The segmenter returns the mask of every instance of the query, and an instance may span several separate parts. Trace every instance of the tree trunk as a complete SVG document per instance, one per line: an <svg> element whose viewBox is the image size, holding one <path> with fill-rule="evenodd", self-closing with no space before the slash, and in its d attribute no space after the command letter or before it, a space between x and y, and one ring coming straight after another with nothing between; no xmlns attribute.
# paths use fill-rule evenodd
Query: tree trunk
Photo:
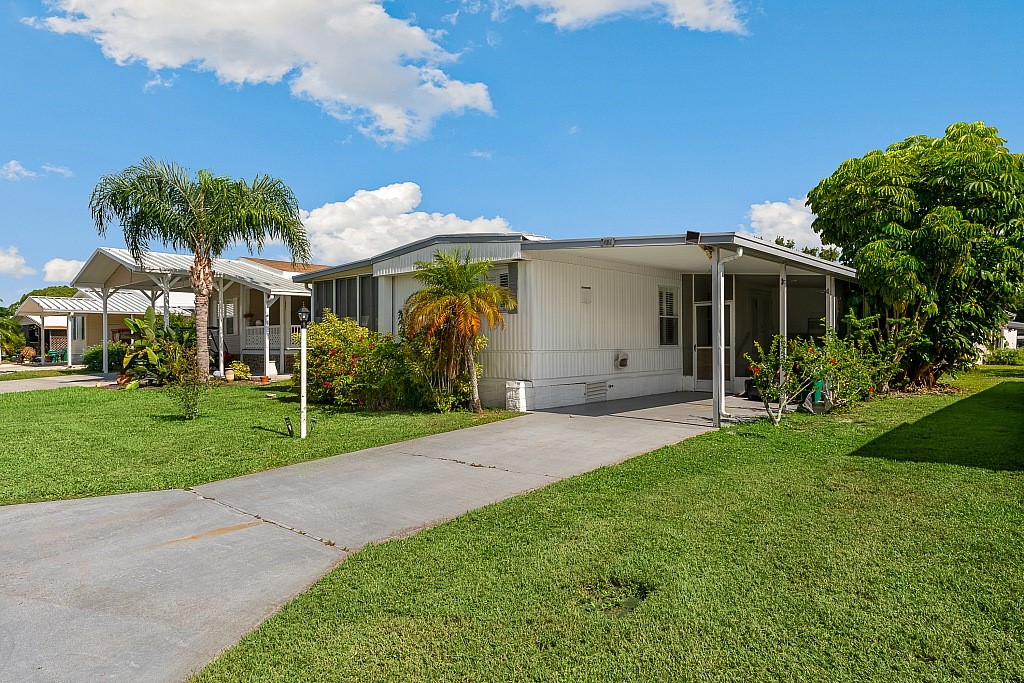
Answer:
<svg viewBox="0 0 1024 683"><path fill-rule="evenodd" d="M479 395L479 391L475 360L473 352L473 342L470 340L466 342L466 351L470 376L471 388L471 407L474 413L483 413Z"/></svg>
<svg viewBox="0 0 1024 683"><path fill-rule="evenodd" d="M212 258L196 253L193 265L190 269L190 280L195 296L196 350L197 365L203 376L208 376L210 365L208 324L209 320L209 304L213 286L214 276L212 266Z"/></svg>

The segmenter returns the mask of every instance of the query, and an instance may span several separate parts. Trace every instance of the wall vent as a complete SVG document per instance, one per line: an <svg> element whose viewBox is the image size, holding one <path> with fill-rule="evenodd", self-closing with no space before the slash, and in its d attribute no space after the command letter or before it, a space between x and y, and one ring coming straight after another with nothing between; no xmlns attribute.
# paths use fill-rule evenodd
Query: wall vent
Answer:
<svg viewBox="0 0 1024 683"><path fill-rule="evenodd" d="M585 383L585 402L602 402L607 400L607 395L608 385L606 381L599 382Z"/></svg>

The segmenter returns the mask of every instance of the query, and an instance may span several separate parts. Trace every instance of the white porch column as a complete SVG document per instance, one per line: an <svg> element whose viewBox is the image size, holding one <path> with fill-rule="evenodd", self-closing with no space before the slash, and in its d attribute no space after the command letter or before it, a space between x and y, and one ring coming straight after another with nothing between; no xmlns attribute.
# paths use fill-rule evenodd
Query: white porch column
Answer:
<svg viewBox="0 0 1024 683"><path fill-rule="evenodd" d="M73 318L72 314L69 312L66 317L66 332L67 336L66 355L66 365L69 369L72 365L71 357Z"/></svg>
<svg viewBox="0 0 1024 683"><path fill-rule="evenodd" d="M712 258L712 303L711 307L712 319L713 384L713 424L716 428L721 426L722 415L725 411L725 351L724 346L725 324L725 302L724 297L725 283L721 252L720 248L714 248Z"/></svg>
<svg viewBox="0 0 1024 683"><path fill-rule="evenodd" d="M109 290L106 286L101 289L102 315L102 365L104 374L109 373Z"/></svg>
<svg viewBox="0 0 1024 683"><path fill-rule="evenodd" d="M264 344L264 375L269 376L270 350L270 306L271 308L270 295L266 292L263 293L264 303L263 322Z"/></svg>
<svg viewBox="0 0 1024 683"><path fill-rule="evenodd" d="M170 276L166 276L161 282L161 286L163 294L163 326L166 331L168 329L170 321L170 288L171 284L170 280Z"/></svg>
<svg viewBox="0 0 1024 683"><path fill-rule="evenodd" d="M41 365L46 365L47 361L45 343L45 336L46 332L45 323L45 315L40 314L40 337L39 344L40 348L39 355Z"/></svg>
<svg viewBox="0 0 1024 683"><path fill-rule="evenodd" d="M788 292L787 269L785 264L781 264L779 274L779 333L783 341L779 351L781 359L787 355L788 323Z"/></svg>
<svg viewBox="0 0 1024 683"><path fill-rule="evenodd" d="M830 329L836 329L838 321L838 311L837 309L838 303L836 295L836 282L834 276L825 276L825 283L826 309L826 326Z"/></svg>
<svg viewBox="0 0 1024 683"><path fill-rule="evenodd" d="M218 327L218 349L219 369L221 377L223 378L225 369L225 362L224 358L225 348L224 337L225 333L224 320L225 316L224 297L224 285L223 278L220 278L217 284L217 305Z"/></svg>
<svg viewBox="0 0 1024 683"><path fill-rule="evenodd" d="M285 375L285 360L286 356L285 351L290 340L290 316L286 316L290 297L284 296L278 297L279 305L279 353L278 372Z"/></svg>

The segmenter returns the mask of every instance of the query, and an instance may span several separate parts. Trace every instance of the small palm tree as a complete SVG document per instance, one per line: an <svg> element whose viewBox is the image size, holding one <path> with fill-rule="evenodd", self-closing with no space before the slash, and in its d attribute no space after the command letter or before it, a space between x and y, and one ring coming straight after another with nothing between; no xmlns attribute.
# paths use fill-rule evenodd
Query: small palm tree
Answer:
<svg viewBox="0 0 1024 683"><path fill-rule="evenodd" d="M510 290L484 281L492 265L488 260L473 260L468 249L464 252L458 249L450 251L437 251L431 261L416 262L416 277L425 286L407 299L405 317L409 335L414 336L422 331L429 339L436 342L439 353L448 355L439 364L455 371L461 367L466 367L470 377L472 391L471 406L475 413L482 412L479 394L474 351L484 319L491 328L504 328L503 309L509 310L517 307L517 300Z"/></svg>
<svg viewBox="0 0 1024 683"><path fill-rule="evenodd" d="M205 372L209 367L208 319L210 298L214 288L213 261L234 245L245 245L251 253L261 251L267 240L280 240L290 252L294 262L309 262L310 248L294 194L280 179L260 174L251 183L213 174L202 169L194 177L186 168L146 157L139 163L117 173L104 176L94 188L90 202L91 213L99 233L104 236L109 225L116 220L122 228L128 250L140 265L151 241L156 240L173 249L190 251L195 256L189 273L196 304L197 363Z"/></svg>

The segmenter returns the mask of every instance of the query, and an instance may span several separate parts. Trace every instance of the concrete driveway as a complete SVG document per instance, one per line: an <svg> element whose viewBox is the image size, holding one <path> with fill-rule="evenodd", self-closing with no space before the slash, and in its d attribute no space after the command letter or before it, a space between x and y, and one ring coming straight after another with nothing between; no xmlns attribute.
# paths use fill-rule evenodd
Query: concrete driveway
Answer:
<svg viewBox="0 0 1024 683"><path fill-rule="evenodd" d="M18 392L60 388L70 386L95 386L97 382L110 383L114 375L106 376L99 374L71 374L47 377L29 377L0 381L0 394Z"/></svg>
<svg viewBox="0 0 1024 683"><path fill-rule="evenodd" d="M711 429L707 395L678 394L530 414L514 419L301 464L189 489L0 507L0 681L182 681L366 543L403 536L474 509L604 465L609 465Z"/></svg>

